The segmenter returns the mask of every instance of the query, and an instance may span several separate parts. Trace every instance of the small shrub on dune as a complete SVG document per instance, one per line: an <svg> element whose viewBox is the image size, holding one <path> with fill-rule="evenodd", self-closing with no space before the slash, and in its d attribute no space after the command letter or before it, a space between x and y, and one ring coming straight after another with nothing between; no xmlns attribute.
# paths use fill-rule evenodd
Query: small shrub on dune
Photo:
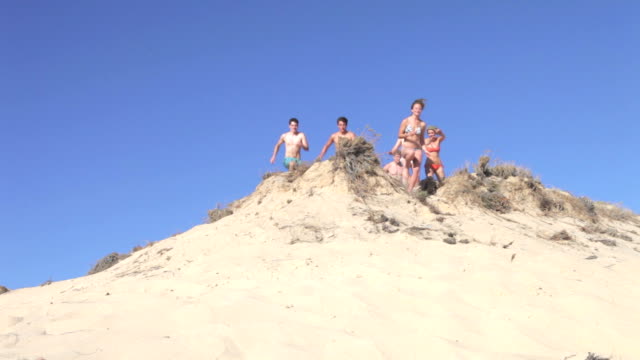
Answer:
<svg viewBox="0 0 640 360"><path fill-rule="evenodd" d="M510 202L508 198L501 194L497 192L487 192L480 193L480 200L482 205L486 208L490 210L495 211L499 213L506 213L510 211L512 207Z"/></svg>
<svg viewBox="0 0 640 360"><path fill-rule="evenodd" d="M565 210L564 204L562 202L552 198L543 190L535 192L537 196L538 206L541 211L548 214L554 212L558 211L560 212Z"/></svg>
<svg viewBox="0 0 640 360"><path fill-rule="evenodd" d="M577 197L570 195L564 195L565 202L569 205L565 212L569 212L569 214L592 222L597 222L597 215L595 211L595 207L592 201L585 197Z"/></svg>
<svg viewBox="0 0 640 360"><path fill-rule="evenodd" d="M519 177L529 179L533 179L533 176L530 170L512 163L496 161L494 161L494 165L489 164L491 160L489 156L484 155L479 158L478 162L474 167L476 174L480 177L495 177L505 179L512 177Z"/></svg>
<svg viewBox="0 0 640 360"><path fill-rule="evenodd" d="M631 221L638 224L640 220L637 215L630 210L625 208L620 205L607 203L603 202L595 202L594 205L595 209L595 213L599 215L613 220L620 221Z"/></svg>
<svg viewBox="0 0 640 360"><path fill-rule="evenodd" d="M558 241L569 241L573 240L573 238L566 230L562 230L558 232L557 232L550 237L551 240Z"/></svg>
<svg viewBox="0 0 640 360"><path fill-rule="evenodd" d="M474 170L478 175L482 177L486 176L490 176L490 173L488 169L488 164L490 160L490 156L484 155L479 158L478 163L474 166Z"/></svg>
<svg viewBox="0 0 640 360"><path fill-rule="evenodd" d="M105 270L113 266L122 260L130 256L129 254L120 254L116 252L113 252L98 261L89 271L87 275L95 274Z"/></svg>
<svg viewBox="0 0 640 360"><path fill-rule="evenodd" d="M530 171L531 170L513 164L507 163L501 163L491 168L492 177L493 176L499 177L505 179L510 177L533 178L533 176Z"/></svg>
<svg viewBox="0 0 640 360"><path fill-rule="evenodd" d="M438 187L438 183L432 177L428 177L420 181L419 186L420 186L420 190L426 192L428 196L429 195L432 195L436 193Z"/></svg>
<svg viewBox="0 0 640 360"><path fill-rule="evenodd" d="M208 223L213 223L225 217L233 214L232 210L225 207L223 207L219 204L218 204L215 209L212 209L208 211Z"/></svg>
<svg viewBox="0 0 640 360"><path fill-rule="evenodd" d="M350 189L358 196L363 197L372 192L368 180L368 176L375 175L380 165L380 161L376 155L373 145L367 141L362 137L357 137L353 140L345 139L341 139L336 149L335 158L333 165L335 170L341 170L346 173L349 183Z"/></svg>
<svg viewBox="0 0 640 360"><path fill-rule="evenodd" d="M277 171L275 172L266 172L262 175L262 179L263 181L273 176L282 173Z"/></svg>
<svg viewBox="0 0 640 360"><path fill-rule="evenodd" d="M150 241L145 245L137 245L132 248L131 253L132 253L145 249L145 248L150 247L156 244L156 241Z"/></svg>
<svg viewBox="0 0 640 360"><path fill-rule="evenodd" d="M3 294L10 291L9 289L4 286L0 286L0 294Z"/></svg>
<svg viewBox="0 0 640 360"><path fill-rule="evenodd" d="M446 184L438 189L438 195L450 201L456 201L463 199L467 202L475 204L480 204L479 193L479 189L482 185L482 180L471 174L464 169L456 172L446 180Z"/></svg>
<svg viewBox="0 0 640 360"><path fill-rule="evenodd" d="M304 175L309 168L310 168L312 164L308 162L303 162L299 164L294 168L294 169L288 172L287 173L287 181L292 182L298 178L299 178Z"/></svg>
<svg viewBox="0 0 640 360"><path fill-rule="evenodd" d="M584 232L588 234L604 234L620 239L627 241L631 241L633 240L630 236L623 233L613 228L606 228L592 224L588 224L579 228Z"/></svg>
<svg viewBox="0 0 640 360"><path fill-rule="evenodd" d="M607 358L599 356L594 353L589 352L587 358L584 360L610 360L610 358Z"/></svg>

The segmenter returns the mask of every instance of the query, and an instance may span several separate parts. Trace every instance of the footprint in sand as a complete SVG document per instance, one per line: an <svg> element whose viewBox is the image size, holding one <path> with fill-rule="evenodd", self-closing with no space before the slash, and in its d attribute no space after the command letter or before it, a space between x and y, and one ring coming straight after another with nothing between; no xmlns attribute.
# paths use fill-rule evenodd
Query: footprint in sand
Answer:
<svg viewBox="0 0 640 360"><path fill-rule="evenodd" d="M15 325L23 321L24 319L23 317L15 316L7 316L3 318L2 317L2 321L0 321L0 325L4 325L8 327L14 326Z"/></svg>
<svg viewBox="0 0 640 360"><path fill-rule="evenodd" d="M7 334L1 334L0 337L0 348L9 348L13 347L19 342L19 338L17 334L11 333Z"/></svg>

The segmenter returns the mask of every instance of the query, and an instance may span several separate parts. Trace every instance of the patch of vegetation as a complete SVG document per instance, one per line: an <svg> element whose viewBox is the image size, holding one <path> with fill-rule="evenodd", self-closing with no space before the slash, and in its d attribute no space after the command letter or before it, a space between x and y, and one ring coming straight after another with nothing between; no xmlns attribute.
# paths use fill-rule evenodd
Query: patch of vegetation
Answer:
<svg viewBox="0 0 640 360"><path fill-rule="evenodd" d="M540 188L533 191L537 195L538 205L539 209L544 213L561 212L565 210L564 203L553 198L548 195L544 190L545 189Z"/></svg>
<svg viewBox="0 0 640 360"><path fill-rule="evenodd" d="M372 222L375 224L383 223L389 220L389 219L382 211L370 210L368 215L367 220Z"/></svg>
<svg viewBox="0 0 640 360"><path fill-rule="evenodd" d="M511 211L512 207L511 203L507 197L498 192L492 191L487 191L480 194L480 200L482 205L486 208L490 210L495 211L499 213L506 213Z"/></svg>
<svg viewBox="0 0 640 360"><path fill-rule="evenodd" d="M599 215L613 220L620 221L631 221L639 225L640 221L638 215L634 214L631 210L625 208L618 204L613 204L602 202L594 202L595 209L595 213Z"/></svg>
<svg viewBox="0 0 640 360"><path fill-rule="evenodd" d="M489 160L490 162L490 157L486 155L484 155L479 158L478 162L474 165L474 169L475 173L481 176L490 176L490 172L488 168Z"/></svg>
<svg viewBox="0 0 640 360"><path fill-rule="evenodd" d="M133 247L131 253L133 253L139 251L148 247L150 247L156 244L158 242L152 241L148 241L146 245L142 246L143 245L137 245Z"/></svg>
<svg viewBox="0 0 640 360"><path fill-rule="evenodd" d="M306 172L312 165L311 163L307 162L303 162L299 164L292 170L287 172L287 180L288 182L292 182L297 179L303 176Z"/></svg>
<svg viewBox="0 0 640 360"><path fill-rule="evenodd" d="M276 172L266 172L262 175L262 179L263 181L275 175L281 174L283 172L279 172L275 171Z"/></svg>
<svg viewBox="0 0 640 360"><path fill-rule="evenodd" d="M98 261L89 271L87 275L95 274L105 270L113 266L122 260L130 256L130 254L120 254L116 252L112 252L114 253L109 254L103 258Z"/></svg>
<svg viewBox="0 0 640 360"><path fill-rule="evenodd" d="M584 360L609 360L611 359L607 358L599 356L594 353L589 352L587 358Z"/></svg>
<svg viewBox="0 0 640 360"><path fill-rule="evenodd" d="M380 166L380 162L377 156L373 145L362 137L357 137L353 140L345 139L340 139L336 148L335 159L333 163L334 171L341 170L346 173L350 190L360 197L365 197L371 193L372 189L367 178L371 175L375 175Z"/></svg>
<svg viewBox="0 0 640 360"><path fill-rule="evenodd" d="M582 231L588 234L604 234L621 239L627 241L632 241L631 237L613 228L605 228L592 224L591 224L581 227Z"/></svg>
<svg viewBox="0 0 640 360"><path fill-rule="evenodd" d="M550 237L550 240L559 241L570 241L574 239L566 230L562 230L558 232L557 232Z"/></svg>
<svg viewBox="0 0 640 360"><path fill-rule="evenodd" d="M533 179L533 176L530 170L512 163L494 161L495 165L490 165L491 158L488 155L482 155L474 166L475 173L482 177L495 177L505 179L512 177L519 177Z"/></svg>
<svg viewBox="0 0 640 360"><path fill-rule="evenodd" d="M420 186L420 190L426 192L427 195L432 195L436 193L438 186L438 184L436 180L431 177L428 177L420 181L419 186Z"/></svg>
<svg viewBox="0 0 640 360"><path fill-rule="evenodd" d="M213 223L225 217L233 214L232 210L226 207L224 207L220 204L218 204L215 209L212 209L208 211L208 223Z"/></svg>
<svg viewBox="0 0 640 360"><path fill-rule="evenodd" d="M594 242L598 242L610 247L614 247L618 245L617 244L615 240L605 239L590 239L590 241Z"/></svg>
<svg viewBox="0 0 640 360"><path fill-rule="evenodd" d="M3 286L0 285L0 294L3 294L10 291L7 287Z"/></svg>

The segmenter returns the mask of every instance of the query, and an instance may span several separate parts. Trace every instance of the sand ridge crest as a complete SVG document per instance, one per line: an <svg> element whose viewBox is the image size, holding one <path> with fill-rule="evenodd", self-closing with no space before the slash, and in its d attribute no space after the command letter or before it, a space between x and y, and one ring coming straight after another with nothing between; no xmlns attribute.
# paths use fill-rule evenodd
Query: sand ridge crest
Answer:
<svg viewBox="0 0 640 360"><path fill-rule="evenodd" d="M328 161L314 163L302 176L291 180L286 174L276 174L262 181L252 194L229 205L234 213L210 224L204 224L149 246L99 274L53 283L47 286L15 290L0 296L0 359L132 359L137 358L250 359L418 359L428 357L483 359L584 359L590 351L618 359L640 358L634 335L640 330L639 244L636 222L602 219L596 224L584 218L558 213L543 214L524 180L506 179L496 186L511 201L513 210L503 214L484 208L458 190L468 185L455 177L427 200L439 213L404 191L381 171L367 177L372 191L364 198L351 192L347 178ZM615 240L614 246L600 240Z"/></svg>

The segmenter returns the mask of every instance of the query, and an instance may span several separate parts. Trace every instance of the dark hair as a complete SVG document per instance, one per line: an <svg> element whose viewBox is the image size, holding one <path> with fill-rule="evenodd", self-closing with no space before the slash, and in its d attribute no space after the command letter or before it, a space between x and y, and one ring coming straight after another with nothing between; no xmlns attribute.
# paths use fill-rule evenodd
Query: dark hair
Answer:
<svg viewBox="0 0 640 360"><path fill-rule="evenodd" d="M346 117L342 116L338 118L336 123L342 122L341 121L345 123L346 126L348 123L348 119Z"/></svg>
<svg viewBox="0 0 640 360"><path fill-rule="evenodd" d="M418 104L421 105L421 108L424 109L426 105L425 106L426 100L427 99L421 99L414 100L411 106L411 110L412 109L414 105Z"/></svg>
<svg viewBox="0 0 640 360"><path fill-rule="evenodd" d="M299 122L297 118L292 118L290 119L289 120L289 126L293 121L293 123L298 124L299 124Z"/></svg>

